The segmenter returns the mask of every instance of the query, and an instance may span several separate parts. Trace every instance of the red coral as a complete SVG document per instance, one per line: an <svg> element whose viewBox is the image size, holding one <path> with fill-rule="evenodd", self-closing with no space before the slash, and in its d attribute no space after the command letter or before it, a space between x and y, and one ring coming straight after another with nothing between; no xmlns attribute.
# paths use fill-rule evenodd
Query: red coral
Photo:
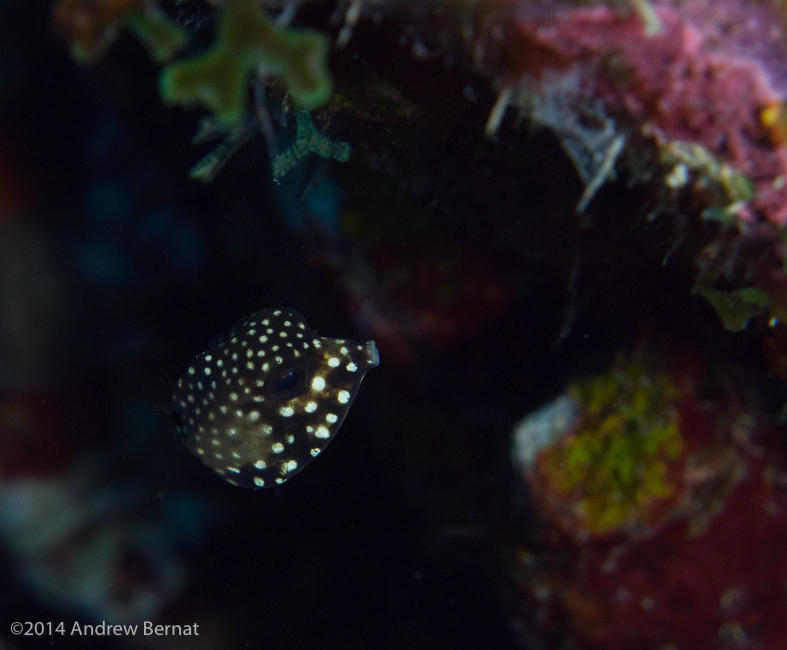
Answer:
<svg viewBox="0 0 787 650"><path fill-rule="evenodd" d="M581 579L571 584L567 598L571 608L580 617L575 621L588 648L620 649L661 647L722 648L735 637L759 648L777 650L787 637L787 624L781 614L784 602L783 585L787 575L787 556L781 551L787 528L787 501L783 492L768 476L786 476L782 457L771 461L748 459L745 479L733 490L725 505L724 515L714 518L703 533L692 537L688 521L676 522L652 538L632 546L611 571L604 571L607 549L597 545L588 545L581 556L585 571Z"/></svg>
<svg viewBox="0 0 787 650"><path fill-rule="evenodd" d="M517 22L518 34L511 42L511 76L538 78L548 69L563 69L572 64L584 66L586 88L601 98L611 113L627 116L629 122L654 125L668 140L688 141L700 144L731 166L747 175L757 185L758 195L752 205L780 226L787 222L787 188L774 182L787 173L787 150L774 144L769 132L760 119L761 110L781 100L763 63L755 57L718 50L718 43L711 39L673 8L661 7L657 10L662 26L660 34L648 37L644 34L642 21L636 14L623 16L605 7L560 11L548 17L522 18Z"/></svg>
<svg viewBox="0 0 787 650"><path fill-rule="evenodd" d="M781 614L785 601L784 585L787 580L787 555L782 551L787 532L787 458L778 432L768 418L747 406L752 396L721 373L695 368L678 407L679 428L684 441L680 476L671 473L670 480L680 495L651 527L615 535L571 534L547 508L541 511L548 518L547 533L555 556L570 558L561 565L550 564L529 580L535 598L540 593L544 620L554 620L560 612L566 613L583 648L608 650L747 647L774 650L782 649L787 635L787 620ZM537 474L527 478L538 482Z"/></svg>

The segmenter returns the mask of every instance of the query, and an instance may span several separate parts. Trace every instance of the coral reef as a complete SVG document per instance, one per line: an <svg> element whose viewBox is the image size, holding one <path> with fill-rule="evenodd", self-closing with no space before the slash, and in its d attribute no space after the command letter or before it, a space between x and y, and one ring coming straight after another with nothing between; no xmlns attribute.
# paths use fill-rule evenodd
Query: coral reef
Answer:
<svg viewBox="0 0 787 650"><path fill-rule="evenodd" d="M525 17L518 22L515 43L520 58L516 66L507 72L519 83L542 77L550 70L561 71L572 65L581 65L583 87L604 104L606 111L625 116L631 126L652 131L666 145L671 142L683 142L704 147L712 156L752 179L758 191L750 206L778 225L785 224L785 188L775 181L786 172L784 152L767 141L766 130L758 112L780 100L780 91L764 66L755 59L717 51L715 42L691 24L691 6L686 8L688 20L676 9L662 5L655 10L662 25L656 34L645 35L639 15L622 16L605 7L566 9L543 19ZM539 58L527 56L528 51L539 51ZM741 217L752 219L752 213L742 212ZM511 97L510 102L519 105L522 101Z"/></svg>
<svg viewBox="0 0 787 650"><path fill-rule="evenodd" d="M718 648L783 646L785 495L784 431L787 366L787 117L787 22L784 2L739 0L474 1L58 0L50 8L12 0L0 25L0 112L6 125L0 141L0 485L15 501L0 499L0 541L10 569L0 572L0 605L9 621L61 617L200 623L202 647L337 647ZM286 303L307 314L316 331L376 341L383 361L319 463L282 486L251 495L206 478L198 460L183 452L174 424L154 411L195 352L241 315ZM277 427L292 416L286 408L271 411ZM296 610L311 612L296 626L284 624Z"/></svg>
<svg viewBox="0 0 787 650"><path fill-rule="evenodd" d="M781 486L787 465L770 419L752 410L746 391L705 375L693 365L664 363L670 357L662 355L658 371L652 362L620 362L600 376L578 382L567 392L572 405L567 418L547 420L539 412L525 418L515 431L514 461L521 469L546 520L549 552L565 558L553 565L523 558L519 567L544 622L568 611L578 643L587 648L725 647L730 642L754 644L764 648L779 648L787 629L767 612L775 605L770 596L787 574L787 565L771 551L787 530L787 502ZM544 421L552 425L548 436L542 432ZM700 403L698 392L714 404Z"/></svg>

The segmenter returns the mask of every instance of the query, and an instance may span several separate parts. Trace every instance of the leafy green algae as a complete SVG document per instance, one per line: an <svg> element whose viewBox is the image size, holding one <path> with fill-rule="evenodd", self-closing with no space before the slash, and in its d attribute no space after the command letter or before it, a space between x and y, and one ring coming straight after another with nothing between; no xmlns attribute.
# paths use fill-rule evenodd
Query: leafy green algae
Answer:
<svg viewBox="0 0 787 650"><path fill-rule="evenodd" d="M186 32L181 26L175 23L162 11L153 6L140 11L130 11L127 17L127 27L147 49L152 59L159 64L166 62L185 46L188 39Z"/></svg>
<svg viewBox="0 0 787 650"><path fill-rule="evenodd" d="M713 307L722 321L724 327L727 331L736 332L746 329L750 320L766 313L773 303L770 297L761 289L754 287L748 287L730 291L724 291L700 285L695 288L695 292L703 296Z"/></svg>
<svg viewBox="0 0 787 650"><path fill-rule="evenodd" d="M166 103L201 104L225 124L234 124L241 120L245 111L249 78L256 71L279 76L284 80L290 93L299 105L311 107L322 105L331 97L332 85L327 67L328 39L323 33L277 27L253 0L223 0L219 5L217 39L207 52L167 66L161 73L160 88L162 97Z"/></svg>

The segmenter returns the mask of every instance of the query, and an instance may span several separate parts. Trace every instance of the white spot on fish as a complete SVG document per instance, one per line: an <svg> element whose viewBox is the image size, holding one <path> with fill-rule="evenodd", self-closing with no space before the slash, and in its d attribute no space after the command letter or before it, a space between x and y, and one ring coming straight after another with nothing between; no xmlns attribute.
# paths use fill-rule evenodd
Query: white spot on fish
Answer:
<svg viewBox="0 0 787 650"><path fill-rule="evenodd" d="M321 425L317 427L314 435L318 438L326 439L330 437L330 430L326 427Z"/></svg>

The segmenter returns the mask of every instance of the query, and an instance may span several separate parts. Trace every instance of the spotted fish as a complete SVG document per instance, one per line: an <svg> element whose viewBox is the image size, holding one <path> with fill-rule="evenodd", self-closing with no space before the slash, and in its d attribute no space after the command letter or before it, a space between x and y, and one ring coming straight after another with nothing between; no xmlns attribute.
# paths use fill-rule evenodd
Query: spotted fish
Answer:
<svg viewBox="0 0 787 650"><path fill-rule="evenodd" d="M196 357L176 384L170 405L185 446L208 467L232 484L256 489L275 486L294 476L323 451L336 434L354 399L365 373L379 364L379 356L374 341L361 343L349 340L319 337L306 323L300 313L291 309L263 309L241 320L211 343L207 350Z"/></svg>

